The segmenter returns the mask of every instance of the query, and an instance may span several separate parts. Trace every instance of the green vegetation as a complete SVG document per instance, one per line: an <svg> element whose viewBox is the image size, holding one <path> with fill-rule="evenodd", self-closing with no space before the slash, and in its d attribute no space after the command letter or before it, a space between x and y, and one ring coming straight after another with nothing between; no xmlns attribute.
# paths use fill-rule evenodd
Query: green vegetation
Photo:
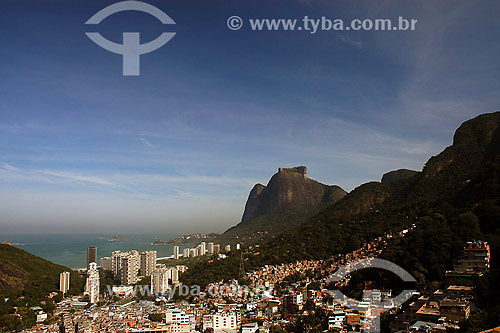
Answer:
<svg viewBox="0 0 500 333"><path fill-rule="evenodd" d="M59 287L59 273L66 271L71 271L70 289L68 294L80 294L83 289L84 281L77 273L66 267L55 264L15 247L3 244L0 244L0 330L18 330L33 325L35 318L34 313L29 310L29 307L36 306L41 306L45 311L50 313L55 307L55 301L61 300L61 295L58 295L53 298L47 298L50 292L58 291ZM12 314L19 314L20 316L15 316Z"/></svg>
<svg viewBox="0 0 500 333"><path fill-rule="evenodd" d="M298 227L323 209L327 207L326 205L321 205L317 207L300 206L289 209L286 214L280 213L270 213L259 216L246 223L241 223L218 236L214 242L222 244L231 244L240 243L245 245L249 245L268 240L273 238L285 230L293 229Z"/></svg>
<svg viewBox="0 0 500 333"><path fill-rule="evenodd" d="M472 282L477 288L479 308L485 310L471 317L470 327L492 327L500 324L500 306L497 300L500 299L500 209L500 112L480 116L463 124L456 132L453 146L447 148L440 154L431 158L420 173L410 174L399 180L386 183L373 182L360 186L344 198L311 218L298 228L284 233L256 248L244 250L244 262L247 270L267 264L276 264L302 259L320 259L349 252L358 248L364 243L388 232L399 231L415 223L416 227L407 237L395 240L383 253L384 257L400 265L416 277L421 291L430 291L445 284L444 270L450 269L460 256L466 241L473 239L481 239L489 242L492 249L491 273ZM184 283L204 285L209 282L238 277L240 254L232 252L227 259L209 264L195 264L189 267L189 271L181 276Z"/></svg>
<svg viewBox="0 0 500 333"><path fill-rule="evenodd" d="M397 182L406 179L410 178L418 174L418 171L411 170L405 169L398 169L400 170L391 171L383 175L381 182L384 183L388 183Z"/></svg>
<svg viewBox="0 0 500 333"><path fill-rule="evenodd" d="M157 322L162 322L164 318L164 314L158 313L154 313L149 315L149 320Z"/></svg>

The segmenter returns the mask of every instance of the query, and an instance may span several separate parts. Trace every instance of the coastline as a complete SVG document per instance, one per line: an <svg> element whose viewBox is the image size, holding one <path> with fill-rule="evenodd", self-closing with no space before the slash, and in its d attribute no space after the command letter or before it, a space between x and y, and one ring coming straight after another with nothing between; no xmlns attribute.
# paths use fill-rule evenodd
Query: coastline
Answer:
<svg viewBox="0 0 500 333"><path fill-rule="evenodd" d="M97 259L110 256L113 251L119 250L123 251L136 250L140 251L151 250L157 251L159 257L167 257L172 255L174 245L150 245L157 239L174 239L180 235L173 234L131 234L121 235L129 240L123 241L109 241L109 239L117 235L101 234L42 234L38 235L30 234L0 234L0 239L26 251L57 264L69 267L75 270L86 266L87 246L97 246Z"/></svg>

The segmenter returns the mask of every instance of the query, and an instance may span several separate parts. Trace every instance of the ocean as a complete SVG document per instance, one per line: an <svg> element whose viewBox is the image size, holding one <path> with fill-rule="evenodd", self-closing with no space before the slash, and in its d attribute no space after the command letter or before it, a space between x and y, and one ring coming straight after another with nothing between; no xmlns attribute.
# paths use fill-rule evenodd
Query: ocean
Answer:
<svg viewBox="0 0 500 333"><path fill-rule="evenodd" d="M126 241L109 241L107 240L115 235L103 234L37 234L0 234L0 241L6 241L20 244L15 246L33 254L58 264L74 269L82 268L86 267L87 246L97 246L97 258L110 256L113 251L119 250L123 251L136 250L140 251L151 250L157 250L157 257L167 257L173 255L173 245L150 245L157 239L167 241L178 237L179 235L166 234L132 235L119 235L129 239ZM181 253L183 246L181 246Z"/></svg>

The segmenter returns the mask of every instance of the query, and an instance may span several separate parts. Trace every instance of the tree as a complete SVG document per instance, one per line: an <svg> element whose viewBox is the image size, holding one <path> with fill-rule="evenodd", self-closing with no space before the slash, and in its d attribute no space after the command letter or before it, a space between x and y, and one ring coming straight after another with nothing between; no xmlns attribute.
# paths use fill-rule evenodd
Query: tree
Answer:
<svg viewBox="0 0 500 333"><path fill-rule="evenodd" d="M478 239L482 238L482 234L480 228L479 219L474 213L470 212L459 214L457 224L455 228L455 232L461 239L465 241L473 239Z"/></svg>
<svg viewBox="0 0 500 333"><path fill-rule="evenodd" d="M157 322L162 322L164 318L164 315L160 313L154 313L149 315L149 320Z"/></svg>
<svg viewBox="0 0 500 333"><path fill-rule="evenodd" d="M479 309L475 309L471 314L468 320L462 323L461 327L461 331L468 333L473 333L482 331L488 328L486 324L487 319L488 315L486 311Z"/></svg>
<svg viewBox="0 0 500 333"><path fill-rule="evenodd" d="M270 333L284 333L285 331L282 327L278 325L275 325L270 328Z"/></svg>

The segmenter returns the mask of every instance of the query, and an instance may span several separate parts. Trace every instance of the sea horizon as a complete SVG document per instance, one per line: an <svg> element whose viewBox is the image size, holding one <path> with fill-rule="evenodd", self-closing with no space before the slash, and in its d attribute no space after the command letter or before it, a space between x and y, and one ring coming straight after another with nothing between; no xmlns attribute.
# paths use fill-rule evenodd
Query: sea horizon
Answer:
<svg viewBox="0 0 500 333"><path fill-rule="evenodd" d="M18 243L14 246L57 264L73 269L86 268L87 246L97 246L97 256L99 265L99 258L111 256L111 252L119 250L123 251L138 250L139 252L149 250L157 250L157 258L168 257L173 254L173 245L151 245L156 240L169 241L182 235L175 233L128 234L124 233L112 234L107 233L85 234L66 233L56 234L52 233L42 234L20 234L8 233L4 234L0 234L0 242ZM122 241L109 241L110 238L118 235L129 239Z"/></svg>

